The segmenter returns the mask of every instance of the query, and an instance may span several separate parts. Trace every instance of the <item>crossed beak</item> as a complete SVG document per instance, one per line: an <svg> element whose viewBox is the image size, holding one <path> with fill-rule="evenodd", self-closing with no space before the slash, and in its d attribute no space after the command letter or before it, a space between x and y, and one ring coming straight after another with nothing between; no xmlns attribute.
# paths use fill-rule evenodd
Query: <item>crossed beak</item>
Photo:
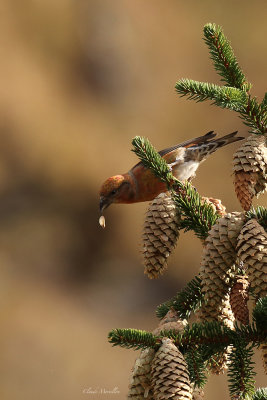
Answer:
<svg viewBox="0 0 267 400"><path fill-rule="evenodd" d="M103 212L111 203L110 199L109 199L104 196L100 196L100 201L99 203L101 216L103 213Z"/></svg>

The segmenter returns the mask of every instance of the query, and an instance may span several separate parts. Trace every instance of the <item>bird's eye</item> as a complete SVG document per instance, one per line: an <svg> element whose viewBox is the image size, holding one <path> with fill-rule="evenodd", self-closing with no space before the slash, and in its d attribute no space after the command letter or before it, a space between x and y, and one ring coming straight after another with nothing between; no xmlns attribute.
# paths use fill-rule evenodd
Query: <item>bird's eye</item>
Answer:
<svg viewBox="0 0 267 400"><path fill-rule="evenodd" d="M116 194L116 189L115 189L111 191L112 196L113 195Z"/></svg>

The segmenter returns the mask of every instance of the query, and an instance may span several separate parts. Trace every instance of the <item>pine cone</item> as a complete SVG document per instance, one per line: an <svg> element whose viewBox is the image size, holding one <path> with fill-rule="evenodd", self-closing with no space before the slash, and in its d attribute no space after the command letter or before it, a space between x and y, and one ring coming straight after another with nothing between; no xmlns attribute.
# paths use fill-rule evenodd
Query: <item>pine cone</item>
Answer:
<svg viewBox="0 0 267 400"><path fill-rule="evenodd" d="M159 325L162 325L169 322L174 322L178 320L179 318L178 312L172 307L171 307L164 317L160 320Z"/></svg>
<svg viewBox="0 0 267 400"><path fill-rule="evenodd" d="M141 351L140 356L136 359L135 364L133 368L132 373L130 380L128 399L133 398L137 400L146 399L152 399L151 386L151 364L153 359L155 355L155 351L152 349L146 349ZM160 322L159 325L153 332L154 335L159 335L162 331L167 330L175 330L178 332L183 330L188 323L186 320L180 320L177 311L171 308Z"/></svg>
<svg viewBox="0 0 267 400"><path fill-rule="evenodd" d="M183 320L179 318L178 313L174 309L170 309L163 319L160 321L159 325L153 332L154 335L160 335L161 332L169 330L174 330L178 332L183 331L185 327L188 323L185 319Z"/></svg>
<svg viewBox="0 0 267 400"><path fill-rule="evenodd" d="M267 234L262 226L261 226L256 219L251 219L243 226L238 237L237 250L237 254L245 269L252 289L257 297L263 297L267 295Z"/></svg>
<svg viewBox="0 0 267 400"><path fill-rule="evenodd" d="M153 396L155 400L163 400L167 399L178 400L192 400L192 391L187 368L187 365L182 354L173 343L170 339L166 338L162 340L162 344L155 356L152 363L151 375L152 377Z"/></svg>
<svg viewBox="0 0 267 400"><path fill-rule="evenodd" d="M221 322L232 330L234 327L234 323L235 319L231 308L230 301L230 296L228 292L222 299L221 297L221 302L217 309L214 309L214 306L209 304L210 303L203 303L200 309L197 310L195 314L199 322L213 321L217 321Z"/></svg>
<svg viewBox="0 0 267 400"><path fill-rule="evenodd" d="M238 199L243 209L246 211L250 210L254 196L256 195L255 187L257 182L258 175L254 172L248 172L240 171L235 173L234 177L234 181L235 191Z"/></svg>
<svg viewBox="0 0 267 400"><path fill-rule="evenodd" d="M221 318L226 322L225 318L222 315L225 306L222 302L228 301L227 297L229 293L230 285L230 281L235 273L235 267L236 253L235 249L238 235L244 223L244 216L240 213L230 213L217 220L216 224L213 225L206 240L200 269L200 277L202 281L202 291L207 304L205 305L206 311L205 313L209 318L217 320ZM227 309L227 313L230 317L230 310ZM230 327L233 325L230 321ZM230 320L234 319L231 316Z"/></svg>
<svg viewBox="0 0 267 400"><path fill-rule="evenodd" d="M202 205L204 202L210 204L215 212L216 212L221 216L225 215L226 213L226 209L224 205L222 204L220 199L216 199L211 197L202 197L201 200Z"/></svg>
<svg viewBox="0 0 267 400"><path fill-rule="evenodd" d="M230 301L230 282L235 274L235 268L236 253L235 249L238 235L244 223L244 215L240 213L230 213L217 220L216 224L211 229L208 237L205 241L206 245L203 252L203 256L200 268L200 277L202 280L202 290L206 301L198 311L197 316L200 322L211 321L220 321L231 329L234 329L234 315L231 308ZM224 373L227 368L228 357L231 350L230 345L223 354L213 357L213 360L209 364L210 371L216 374Z"/></svg>
<svg viewBox="0 0 267 400"><path fill-rule="evenodd" d="M260 345L260 348L262 352L262 358L263 362L264 370L267 376L267 343L265 343Z"/></svg>
<svg viewBox="0 0 267 400"><path fill-rule="evenodd" d="M218 375L223 374L228 370L228 366L229 356L232 350L232 346L228 346L226 351L224 353L216 355L214 355L212 359L209 361L208 366L209 369L213 374Z"/></svg>
<svg viewBox="0 0 267 400"><path fill-rule="evenodd" d="M158 278L167 267L167 262L168 258L175 247L179 236L179 222L180 218L177 212L175 204L170 195L170 193L160 193L150 204L145 219L143 239L143 261L145 268L145 274L147 274L150 279Z"/></svg>
<svg viewBox="0 0 267 400"><path fill-rule="evenodd" d="M266 190L267 186L267 156L266 139L264 135L251 134L242 144L234 155L233 168L235 176L234 181L236 194L244 210L249 210L251 206L253 197L258 195Z"/></svg>
<svg viewBox="0 0 267 400"><path fill-rule="evenodd" d="M228 293L221 299L221 303L217 311L208 303L202 305L200 309L196 311L196 315L198 322L202 322L218 320L231 329L234 329L234 320L235 320L230 304L230 297ZM217 375L222 374L228 369L228 359L231 352L231 346L228 346L225 352L219 355L214 356L212 360L208 363L208 367L212 373Z"/></svg>
<svg viewBox="0 0 267 400"><path fill-rule="evenodd" d="M192 400L203 400L204 398L204 393L203 389L197 387L197 389L196 387L193 391L192 397L193 395Z"/></svg>
<svg viewBox="0 0 267 400"><path fill-rule="evenodd" d="M244 275L237 276L234 284L231 289L230 296L230 302L233 313L236 319L245 325L249 323L249 312L247 304L249 297L248 291L249 287L248 277Z"/></svg>
<svg viewBox="0 0 267 400"><path fill-rule="evenodd" d="M141 351L140 356L136 360L132 372L130 379L128 398L129 399L141 400L144 399L153 399L150 389L151 389L150 383L151 377L151 364L153 359L155 355L155 351L152 349L146 349Z"/></svg>

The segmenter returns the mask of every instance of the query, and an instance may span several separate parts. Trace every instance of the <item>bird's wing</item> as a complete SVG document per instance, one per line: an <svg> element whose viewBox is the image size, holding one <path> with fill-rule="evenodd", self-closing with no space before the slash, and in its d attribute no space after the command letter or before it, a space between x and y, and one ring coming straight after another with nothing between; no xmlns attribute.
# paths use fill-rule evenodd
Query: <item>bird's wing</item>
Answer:
<svg viewBox="0 0 267 400"><path fill-rule="evenodd" d="M202 144L205 143L216 136L217 135L213 132L215 131L211 131L206 134L202 136L191 139L184 142L176 145L172 147L164 149L160 151L159 152L160 155L163 156L166 154L171 152L176 149L180 147L190 147L198 144Z"/></svg>
<svg viewBox="0 0 267 400"><path fill-rule="evenodd" d="M202 143L199 146L195 147L193 146L189 148L186 152L185 162L193 159L197 159L199 162L203 160L210 154L214 152L219 148L231 143L244 139L244 137L236 137L237 132L239 131L235 131L222 137L209 141Z"/></svg>
<svg viewBox="0 0 267 400"><path fill-rule="evenodd" d="M202 136L191 139L184 142L168 148L162 150L158 152L162 157L167 154L181 147L191 147L199 144L203 144L208 142L208 141L216 136L216 132L215 134L214 131L211 131L206 134ZM131 170L132 172L136 167L140 167L141 164L142 166L142 162L138 162ZM170 155L170 160L166 161L169 162L173 162L172 157L172 155Z"/></svg>

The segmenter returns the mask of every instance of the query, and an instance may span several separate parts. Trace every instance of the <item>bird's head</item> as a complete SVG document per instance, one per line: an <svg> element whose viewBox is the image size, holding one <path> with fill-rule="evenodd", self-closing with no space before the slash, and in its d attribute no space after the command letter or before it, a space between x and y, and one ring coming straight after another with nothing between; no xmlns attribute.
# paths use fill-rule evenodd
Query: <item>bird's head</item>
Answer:
<svg viewBox="0 0 267 400"><path fill-rule="evenodd" d="M109 178L104 182L100 190L100 211L102 215L104 209L106 209L110 204L115 203L130 203L134 195L133 189L128 174L122 175L116 175Z"/></svg>

